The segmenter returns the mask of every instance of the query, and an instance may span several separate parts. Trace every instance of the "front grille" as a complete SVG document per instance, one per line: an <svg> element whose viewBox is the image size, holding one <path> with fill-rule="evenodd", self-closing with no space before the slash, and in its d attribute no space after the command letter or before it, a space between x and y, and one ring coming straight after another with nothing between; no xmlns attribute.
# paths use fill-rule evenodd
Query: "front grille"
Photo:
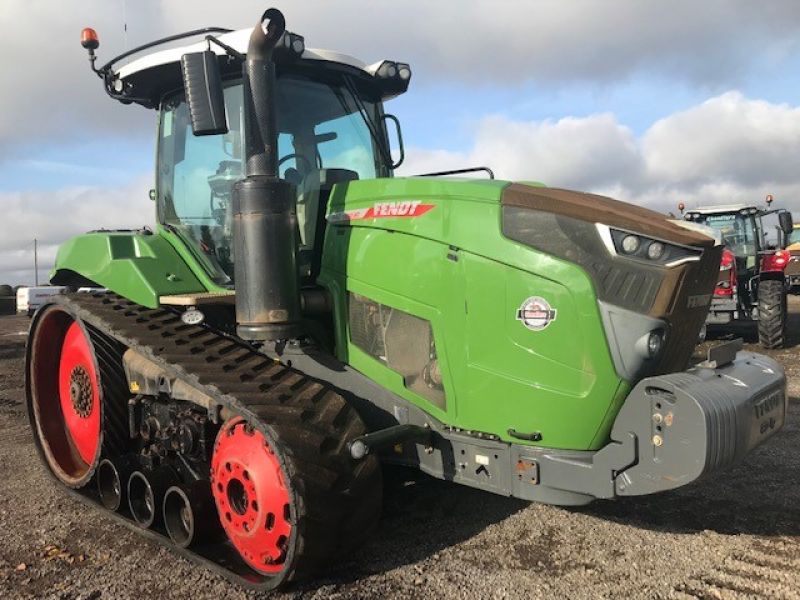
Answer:
<svg viewBox="0 0 800 600"><path fill-rule="evenodd" d="M664 315L655 315L665 319L669 325L668 337L661 357L654 369L654 374L667 373L685 369L696 345L699 333L708 313L711 298L718 275L722 249L721 245L704 251L699 262L688 263L678 268L683 270L674 284L667 280L659 294L666 309Z"/></svg>

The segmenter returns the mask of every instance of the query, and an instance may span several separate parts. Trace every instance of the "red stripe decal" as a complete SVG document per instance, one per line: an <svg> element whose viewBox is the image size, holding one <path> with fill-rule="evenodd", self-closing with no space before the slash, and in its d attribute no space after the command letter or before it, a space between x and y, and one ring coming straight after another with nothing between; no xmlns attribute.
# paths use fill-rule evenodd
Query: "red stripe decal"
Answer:
<svg viewBox="0 0 800 600"><path fill-rule="evenodd" d="M368 208L358 209L336 213L329 214L329 221L334 222L349 221L353 221L382 218L407 218L420 216L435 208L436 204L426 204L419 201L399 201L397 202L379 202Z"/></svg>

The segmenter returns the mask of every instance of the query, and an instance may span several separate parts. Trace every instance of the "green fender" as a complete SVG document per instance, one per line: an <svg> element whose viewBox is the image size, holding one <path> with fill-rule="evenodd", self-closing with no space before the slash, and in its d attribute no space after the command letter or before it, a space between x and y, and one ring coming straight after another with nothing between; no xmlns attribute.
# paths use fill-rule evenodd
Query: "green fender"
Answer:
<svg viewBox="0 0 800 600"><path fill-rule="evenodd" d="M160 304L159 297L163 295L203 292L210 288L200 280L206 278L194 273L179 252L161 232L154 234L139 232L101 232L89 233L72 238L60 247L50 279L52 283L64 285L85 285L90 282L109 289L139 304L153 308Z"/></svg>

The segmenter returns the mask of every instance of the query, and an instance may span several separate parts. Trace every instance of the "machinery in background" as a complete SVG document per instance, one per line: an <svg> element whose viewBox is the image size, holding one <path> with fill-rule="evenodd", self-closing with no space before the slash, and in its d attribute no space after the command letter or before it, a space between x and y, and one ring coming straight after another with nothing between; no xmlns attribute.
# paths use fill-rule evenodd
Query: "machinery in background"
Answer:
<svg viewBox="0 0 800 600"><path fill-rule="evenodd" d="M800 294L800 224L794 223L792 232L788 237L785 250L789 252L790 256L785 271L789 291L794 294Z"/></svg>
<svg viewBox="0 0 800 600"><path fill-rule="evenodd" d="M786 339L787 309L787 267L790 263L790 252L785 249L786 241L793 232L792 214L784 208L771 208L772 196L767 196L767 206L727 205L701 207L687 210L684 217L687 221L707 226L719 232L725 247L723 251L718 278L713 294L707 324L721 327L743 321L757 321L759 343L766 348L782 348ZM771 244L765 218L774 214L778 220L778 236ZM680 205L681 213L685 209Z"/></svg>
<svg viewBox="0 0 800 600"><path fill-rule="evenodd" d="M16 295L16 312L26 314L30 317L42 306L50 300L52 296L64 293L68 289L64 286L22 286L18 288Z"/></svg>

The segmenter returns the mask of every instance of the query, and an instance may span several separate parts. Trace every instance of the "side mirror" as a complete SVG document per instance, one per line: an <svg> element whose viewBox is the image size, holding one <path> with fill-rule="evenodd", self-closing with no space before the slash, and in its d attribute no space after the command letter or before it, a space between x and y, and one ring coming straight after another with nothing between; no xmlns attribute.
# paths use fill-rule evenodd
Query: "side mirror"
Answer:
<svg viewBox="0 0 800 600"><path fill-rule="evenodd" d="M186 97L189 108L193 133L197 136L223 134L228 132L223 89L221 76L216 54L210 50L201 52L184 54L181 59L181 67Z"/></svg>
<svg viewBox="0 0 800 600"><path fill-rule="evenodd" d="M791 213L787 211L782 211L778 213L779 225L784 235L788 236L792 233L793 229L793 221Z"/></svg>
<svg viewBox="0 0 800 600"><path fill-rule="evenodd" d="M386 113L381 117L387 134L387 147L386 151L389 159L393 161L391 168L394 169L398 168L404 161L405 156L403 139L402 135L401 126L399 120L395 115ZM391 143L388 136L388 128L386 128L386 121L391 121L394 125L398 145L399 157L396 162L392 156L391 147Z"/></svg>

